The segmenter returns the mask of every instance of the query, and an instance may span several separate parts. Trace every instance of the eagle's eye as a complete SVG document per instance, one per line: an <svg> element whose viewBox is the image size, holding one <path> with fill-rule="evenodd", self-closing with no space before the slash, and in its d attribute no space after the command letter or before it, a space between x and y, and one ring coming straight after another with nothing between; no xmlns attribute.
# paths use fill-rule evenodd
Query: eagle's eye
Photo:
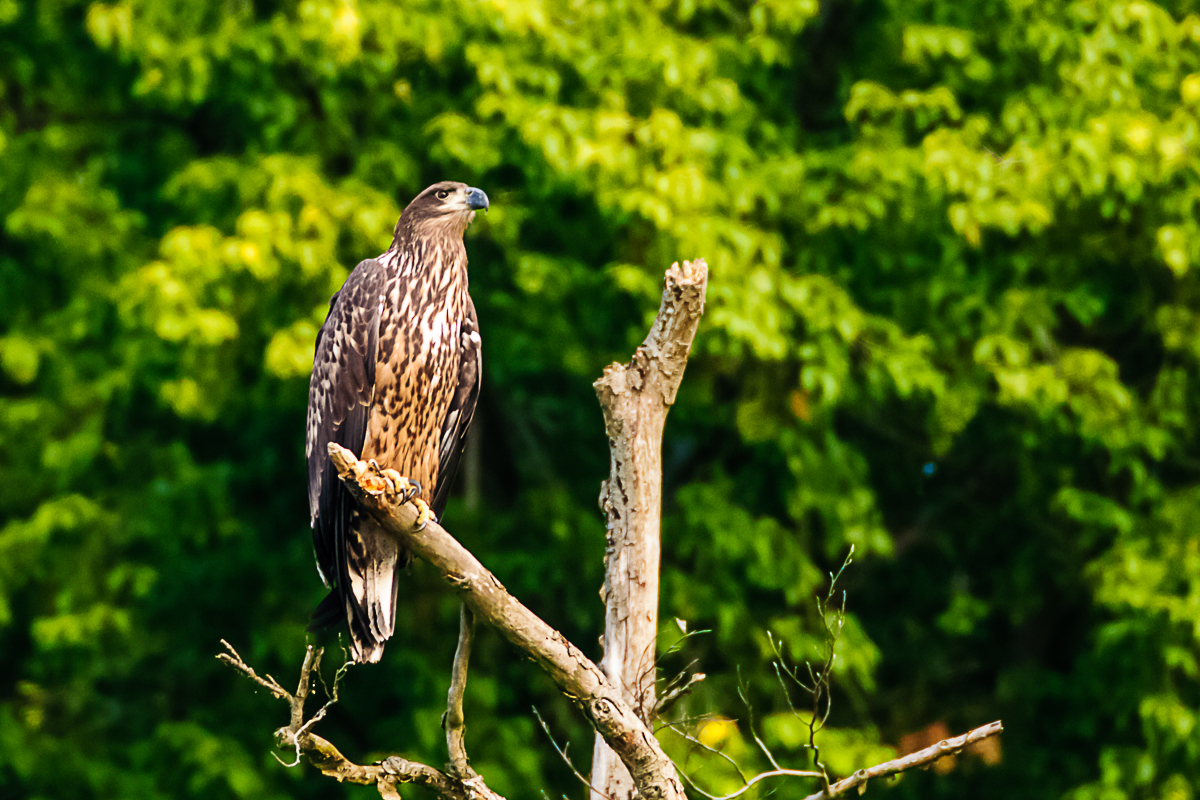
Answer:
<svg viewBox="0 0 1200 800"><path fill-rule="evenodd" d="M449 196L450 192L451 191L443 189L436 192L436 197L443 200Z"/></svg>

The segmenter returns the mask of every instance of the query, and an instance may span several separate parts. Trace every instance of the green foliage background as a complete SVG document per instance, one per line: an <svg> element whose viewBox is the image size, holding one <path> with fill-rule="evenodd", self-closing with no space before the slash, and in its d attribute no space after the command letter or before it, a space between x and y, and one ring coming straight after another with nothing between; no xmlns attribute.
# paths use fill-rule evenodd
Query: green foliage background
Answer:
<svg viewBox="0 0 1200 800"><path fill-rule="evenodd" d="M964 762L953 775L914 774L871 793L900 798L1193 798L1200 783L1200 385L1200 20L1194 3L1102 0L655 0L299 0L0 0L0 798L371 797L273 759L269 739L284 710L213 660L221 636L286 683L299 663L307 614L322 594L308 543L301 434L312 343L328 299L357 260L384 250L400 206L431 181L453 177L485 188L493 207L468 233L473 291L485 336L481 504L451 503L446 522L529 605L595 654L604 532L594 501L608 458L590 382L641 340L670 261L704 255L713 269L708 312L667 436L662 647L680 638L672 617L704 630L663 661L668 673L692 661L711 677L679 713L731 718L699 732L754 769L739 674L764 737L791 766L808 762L772 669L768 631L803 659L821 642L813 597L853 543L856 549L825 754L842 774L886 755L902 734L942 719L955 731L1003 717L1003 763ZM354 669L323 732L360 761L393 751L441 763L440 716L457 612L449 592L418 566L404 592L401 628L381 666ZM585 768L591 739L579 718L530 664L485 632L467 693L472 758L494 787L513 798L580 792L531 717L535 704ZM727 767L661 736L712 791L737 787Z"/></svg>

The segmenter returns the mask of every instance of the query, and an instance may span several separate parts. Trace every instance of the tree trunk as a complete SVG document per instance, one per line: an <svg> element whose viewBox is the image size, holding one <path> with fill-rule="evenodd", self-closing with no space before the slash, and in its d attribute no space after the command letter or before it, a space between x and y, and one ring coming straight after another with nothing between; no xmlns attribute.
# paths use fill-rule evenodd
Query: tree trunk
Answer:
<svg viewBox="0 0 1200 800"><path fill-rule="evenodd" d="M610 477L601 485L600 504L607 518L606 579L602 593L606 606L604 654L599 665L648 729L655 711L656 645L658 614L662 464L661 447L665 417L675 399L704 306L707 272L704 260L674 265L667 271L662 303L653 328L628 364L611 364L594 385L603 411L610 448ZM621 761L599 735L595 741L591 780L591 800L627 800L634 795L634 783Z"/></svg>

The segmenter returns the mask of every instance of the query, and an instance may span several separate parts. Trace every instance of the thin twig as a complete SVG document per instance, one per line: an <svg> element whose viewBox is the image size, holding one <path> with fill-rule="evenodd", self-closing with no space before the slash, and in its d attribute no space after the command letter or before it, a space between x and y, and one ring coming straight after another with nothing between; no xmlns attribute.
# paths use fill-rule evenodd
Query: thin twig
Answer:
<svg viewBox="0 0 1200 800"><path fill-rule="evenodd" d="M331 686L326 686L322 677L321 681L329 699L314 714L309 720L295 729L295 738L299 741L300 737L309 732L312 726L323 718L331 707L338 702L338 688L341 680L347 672L349 666L353 663L350 659L348 654L343 648L344 662L336 672ZM321 675L319 667L320 660L323 654L323 648L317 648L313 662L312 669L319 676ZM309 685L303 677L304 685ZM314 649L310 646L309 650Z"/></svg>
<svg viewBox="0 0 1200 800"><path fill-rule="evenodd" d="M712 629L703 629L699 630L686 632L667 649L659 658L659 663L666 657L678 651L686 641L693 637L712 633Z"/></svg>
<svg viewBox="0 0 1200 800"><path fill-rule="evenodd" d="M705 744L695 737L680 728L675 724L667 722L666 727L689 742L700 747L707 751L724 759L732 766L744 784L748 784L748 780L742 772L740 766L731 757L719 750ZM676 764L676 769L684 776L683 772Z"/></svg>
<svg viewBox="0 0 1200 800"><path fill-rule="evenodd" d="M667 690L659 701L655 713L655 718L659 717L668 710L683 696L690 693L696 684L706 679L706 673L694 673L687 677L686 683L678 684ZM677 679L672 681L672 684L676 684ZM682 678L683 673L678 677Z"/></svg>
<svg viewBox="0 0 1200 800"><path fill-rule="evenodd" d="M555 750L579 780L593 792L607 800L612 800L605 794L593 787L586 777L582 775L574 765L567 752L570 743L567 741L563 747L559 746L551 733L547 724L538 711L536 707L531 707L534 714Z"/></svg>
<svg viewBox="0 0 1200 800"><path fill-rule="evenodd" d="M688 670L696 666L699 660L694 659L679 673L664 684L661 697L653 711L650 719L657 719L678 701L682 697L690 693L695 684L704 680L708 677L703 673L688 674ZM684 630L684 635L674 642L655 662L656 669L661 665L664 659L680 650L683 643L693 636L712 633L706 629L689 632Z"/></svg>
<svg viewBox="0 0 1200 800"><path fill-rule="evenodd" d="M694 659L689 663L683 669L672 678L664 682L662 689L664 696L685 682L689 675L689 670L691 670L699 663L699 659Z"/></svg>
<svg viewBox="0 0 1200 800"><path fill-rule="evenodd" d="M241 672L269 691L275 696L286 701L291 704L294 698L276 681L268 675L266 680L261 677L248 665L244 661L231 644L226 639L220 639L221 644L230 652L218 654L217 659Z"/></svg>
<svg viewBox="0 0 1200 800"><path fill-rule="evenodd" d="M304 722L304 707L311 685L311 675L314 669L318 671L324 648L309 646L306 649L305 659L302 665L300 678L298 682L298 687L293 697L291 712L291 726L298 731Z"/></svg>
<svg viewBox="0 0 1200 800"><path fill-rule="evenodd" d="M661 731L672 726L684 726L703 721L716 719L720 719L719 715L710 712L687 717L683 717L673 721L665 721L653 730L656 734Z"/></svg>
<svg viewBox="0 0 1200 800"><path fill-rule="evenodd" d="M698 792L711 800L731 800L743 794L762 780L775 777L814 777L818 778L823 777L822 773L800 770L778 769L767 772L759 773L749 780L745 785L734 792L720 796L713 795L700 788L690 779L685 776L685 780Z"/></svg>
<svg viewBox="0 0 1200 800"><path fill-rule="evenodd" d="M769 749L756 732L754 726L753 708L746 694L739 667L738 670L738 683L737 692L739 697L743 702L747 710L747 727L754 740L769 762L776 772L783 770Z"/></svg>
<svg viewBox="0 0 1200 800"><path fill-rule="evenodd" d="M943 741L917 752L860 770L850 776L808 796L803 800L829 800L856 788L861 793L869 780L889 776L929 764L943 757L960 753L963 749L979 741L1003 732L1002 721L995 721L957 737ZM756 784L766 779L776 777L801 777L825 779L825 773L800 770L777 769L761 773L746 781L744 786L729 794L718 796L706 792L680 769L680 775L696 791L710 800L731 800L743 794Z"/></svg>
<svg viewBox="0 0 1200 800"><path fill-rule="evenodd" d="M838 571L829 573L830 583L825 598L816 597L816 606L825 635L821 662L816 668L810 660L803 663L809 682L802 679L799 666L788 666L783 643L767 634L777 658L774 667L787 704L794 717L806 725L809 731L808 742L803 746L813 752L813 766L820 771L826 788L829 788L828 770L822 762L816 735L824 728L832 709L831 680L836 657L836 647L845 623L846 594L843 590L841 608L834 611L834 623L830 625L828 607L836 596L838 581L853 560L854 548L853 544ZM811 697L811 706L806 719L796 708L783 677L785 674Z"/></svg>

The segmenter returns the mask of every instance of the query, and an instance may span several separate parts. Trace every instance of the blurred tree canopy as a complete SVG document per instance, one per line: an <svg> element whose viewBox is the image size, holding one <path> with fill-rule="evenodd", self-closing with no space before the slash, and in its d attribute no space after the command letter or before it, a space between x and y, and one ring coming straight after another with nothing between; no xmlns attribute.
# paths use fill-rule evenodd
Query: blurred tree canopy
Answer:
<svg viewBox="0 0 1200 800"><path fill-rule="evenodd" d="M300 661L307 615L322 593L309 549L302 452L304 402L314 334L348 267L385 249L401 205L431 181L457 178L485 188L493 206L468 232L473 292L484 332L480 503L452 502L446 524L530 606L596 656L604 532L594 499L608 459L591 381L641 340L670 261L704 255L712 268L709 308L666 440L662 654L681 636L672 617L700 630L662 663L676 671L694 659L711 676L685 704L702 740L757 765L737 687L741 680L767 743L802 767L802 718L793 717L771 670L770 632L794 658L812 657L822 637L812 598L854 544L826 762L844 773L887 755L903 735L940 720L956 730L1004 718L1002 763L963 761L952 775L915 774L871 792L901 798L1193 798L1200 783L1200 222L1200 20L1193 3L1102 0L655 0L213 0L0 0L0 798L370 797L274 761L269 736L282 711L212 659L221 636L286 683ZM323 732L359 761L387 750L441 763L439 725L455 631L456 602L419 564L401 599L401 623L382 665L353 670ZM580 791L532 719L531 704L584 754L591 736L550 684L487 633L474 660L466 704L474 765L511 798ZM663 732L663 741L714 792L739 785L728 768Z"/></svg>

